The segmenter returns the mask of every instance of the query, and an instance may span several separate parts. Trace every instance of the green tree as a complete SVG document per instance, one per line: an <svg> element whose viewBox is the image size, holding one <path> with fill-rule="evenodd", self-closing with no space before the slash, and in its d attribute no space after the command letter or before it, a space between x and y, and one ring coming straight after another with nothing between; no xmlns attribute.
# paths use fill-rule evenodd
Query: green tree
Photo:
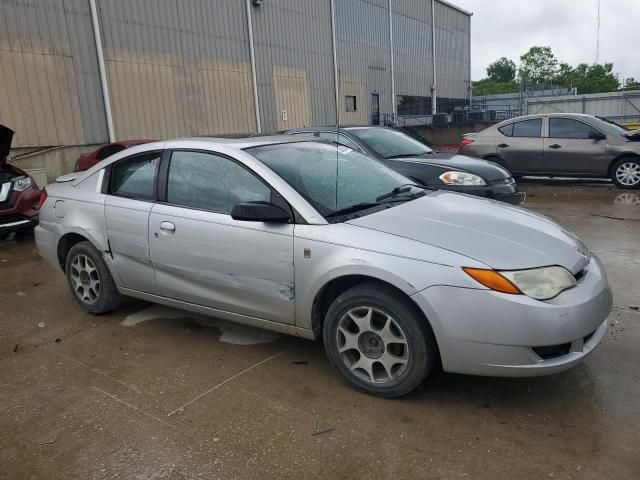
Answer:
<svg viewBox="0 0 640 480"><path fill-rule="evenodd" d="M486 78L479 81L473 82L473 95L477 96L508 93L514 93L519 91L519 84L517 81L505 82L498 82L490 78Z"/></svg>
<svg viewBox="0 0 640 480"><path fill-rule="evenodd" d="M542 84L547 83L551 83L555 78L558 72L558 61L550 47L542 46L534 46L526 53L520 57L521 63L519 71L520 78L525 78L529 81Z"/></svg>
<svg viewBox="0 0 640 480"><path fill-rule="evenodd" d="M625 90L640 90L640 82L637 81L632 77L628 78L627 78L622 89Z"/></svg>
<svg viewBox="0 0 640 480"><path fill-rule="evenodd" d="M620 89L620 83L616 76L612 73L613 67L613 63L590 65L583 63L576 67L572 68L565 64L561 64L555 82L565 86L576 87L578 94L598 93L614 91Z"/></svg>
<svg viewBox="0 0 640 480"><path fill-rule="evenodd" d="M501 58L490 64L486 70L488 78L496 82L505 83L515 80L517 68L515 63L511 60L505 57L501 57Z"/></svg>

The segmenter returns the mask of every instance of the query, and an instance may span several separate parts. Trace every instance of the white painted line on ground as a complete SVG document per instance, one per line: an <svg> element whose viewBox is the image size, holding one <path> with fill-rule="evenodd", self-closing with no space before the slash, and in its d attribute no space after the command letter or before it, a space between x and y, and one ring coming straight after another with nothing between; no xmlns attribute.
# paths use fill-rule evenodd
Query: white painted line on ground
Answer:
<svg viewBox="0 0 640 480"><path fill-rule="evenodd" d="M190 401L179 407L167 414L167 416L171 416L177 412L182 410L187 406L206 395L247 372L287 352L286 350L280 352L265 359L251 366L226 380L218 384L206 391L202 393Z"/></svg>
<svg viewBox="0 0 640 480"><path fill-rule="evenodd" d="M131 385L116 378L110 376L110 373L105 372L101 370L90 366L83 362L79 360L57 351L51 349L45 346L39 347L51 353L66 359L84 367L96 374L109 379L128 388L129 389L139 394L143 393L139 388L134 385Z"/></svg>
<svg viewBox="0 0 640 480"><path fill-rule="evenodd" d="M129 403L119 398L114 395L104 391L94 386L90 387L96 391L103 394L120 403L143 414L148 417L153 419L169 427L174 428L172 425L163 420L152 415Z"/></svg>

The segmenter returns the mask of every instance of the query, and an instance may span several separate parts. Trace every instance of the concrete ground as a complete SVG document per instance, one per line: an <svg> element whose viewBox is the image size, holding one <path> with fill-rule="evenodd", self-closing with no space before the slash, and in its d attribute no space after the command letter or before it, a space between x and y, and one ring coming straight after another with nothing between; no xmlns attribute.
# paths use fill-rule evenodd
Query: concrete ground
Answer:
<svg viewBox="0 0 640 480"><path fill-rule="evenodd" d="M98 478L155 479L218 478L496 478L627 479L640 477L640 192L625 193L606 184L589 185L528 181L522 185L529 195L526 206L553 218L580 235L605 264L615 296L609 331L600 347L581 366L557 376L529 379L482 378L439 373L430 376L420 391L400 400L382 400L350 390L330 366L319 344L192 316L185 312L134 302L109 315L94 317L84 312L72 300L62 273L44 263L37 255L32 239L0 241L0 479L89 479Z"/></svg>

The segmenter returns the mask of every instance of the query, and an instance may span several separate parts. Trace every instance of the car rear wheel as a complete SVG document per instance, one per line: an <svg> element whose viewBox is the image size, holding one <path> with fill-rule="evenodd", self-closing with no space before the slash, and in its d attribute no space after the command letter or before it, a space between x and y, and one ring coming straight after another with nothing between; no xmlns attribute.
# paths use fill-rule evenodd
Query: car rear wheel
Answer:
<svg viewBox="0 0 640 480"><path fill-rule="evenodd" d="M105 313L114 309L121 303L122 296L118 291L107 267L99 252L87 241L74 245L67 256L66 263L66 273L69 286L75 299L83 308L91 313L98 314Z"/></svg>
<svg viewBox="0 0 640 480"><path fill-rule="evenodd" d="M435 339L429 326L410 301L390 288L374 284L363 284L349 289L338 297L330 307L326 315L323 334L325 348L331 361L351 386L370 394L390 398L405 395L419 386L432 369L435 362L437 349Z"/></svg>
<svg viewBox="0 0 640 480"><path fill-rule="evenodd" d="M615 185L624 189L632 189L640 187L640 159L632 157L626 157L619 160L612 166L611 173L611 178Z"/></svg>

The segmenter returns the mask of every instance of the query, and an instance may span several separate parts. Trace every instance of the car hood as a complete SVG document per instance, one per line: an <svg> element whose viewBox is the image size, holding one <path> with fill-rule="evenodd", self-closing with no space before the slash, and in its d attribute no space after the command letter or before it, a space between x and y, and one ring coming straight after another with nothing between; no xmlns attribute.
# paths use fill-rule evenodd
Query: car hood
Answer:
<svg viewBox="0 0 640 480"><path fill-rule="evenodd" d="M346 222L364 228L383 232L455 252L483 263L495 269L523 269L560 264L574 273L580 272L589 261L590 254L582 242L570 232L543 216L524 209L468 195L444 191L436 191L418 199Z"/></svg>
<svg viewBox="0 0 640 480"><path fill-rule="evenodd" d="M486 180L492 181L503 180L512 176L508 171L497 164L489 161L453 153L435 152L435 153L426 155L419 157L410 157L393 159L393 161L400 161L427 164L437 166L445 169L463 171L475 174L480 176Z"/></svg>

